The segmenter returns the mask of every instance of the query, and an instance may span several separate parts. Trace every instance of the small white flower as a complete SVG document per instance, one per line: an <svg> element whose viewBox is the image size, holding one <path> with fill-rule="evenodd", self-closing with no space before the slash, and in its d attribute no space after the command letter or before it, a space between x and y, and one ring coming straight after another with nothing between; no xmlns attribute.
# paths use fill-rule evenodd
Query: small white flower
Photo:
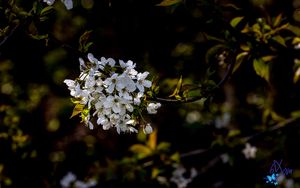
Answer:
<svg viewBox="0 0 300 188"><path fill-rule="evenodd" d="M147 80L145 80L149 73L150 72L143 72L145 73L141 73L137 74L137 81L136 85L140 92L144 92L144 87L149 88L151 87L152 83L151 81Z"/></svg>
<svg viewBox="0 0 300 188"><path fill-rule="evenodd" d="M68 172L60 181L60 185L64 188L69 188L71 184L72 183L76 180L76 176L71 172Z"/></svg>
<svg viewBox="0 0 300 188"><path fill-rule="evenodd" d="M161 107L161 104L159 103L149 103L147 107L147 110L149 114L156 114L157 113L157 109Z"/></svg>
<svg viewBox="0 0 300 188"><path fill-rule="evenodd" d="M82 91L80 87L80 84L77 82L69 79L65 79L67 80L64 80L64 82L68 87L68 88L70 91L70 95L76 98L80 97L80 95Z"/></svg>
<svg viewBox="0 0 300 188"><path fill-rule="evenodd" d="M115 60L111 58L106 59L105 57L101 57L101 64L105 66L107 64L108 64L112 67L116 66L115 65Z"/></svg>
<svg viewBox="0 0 300 188"><path fill-rule="evenodd" d="M246 159L255 158L256 156L257 149L254 145L253 147L248 143L246 143L246 147L242 150L242 152L244 155Z"/></svg>
<svg viewBox="0 0 300 188"><path fill-rule="evenodd" d="M143 130L145 134L151 134L153 131L153 129L149 123L144 127L144 129Z"/></svg>
<svg viewBox="0 0 300 188"><path fill-rule="evenodd" d="M55 1L56 0L44 0L42 1L48 4L48 5L52 5Z"/></svg>
<svg viewBox="0 0 300 188"><path fill-rule="evenodd" d="M118 81L118 74L116 73L114 73L111 77L107 78L103 83L108 87L107 90L108 93L113 93L114 90Z"/></svg>
<svg viewBox="0 0 300 188"><path fill-rule="evenodd" d="M170 181L176 184L177 186L177 188L185 188L189 186L187 185L193 181L193 180L198 174L197 170L194 168L193 167L190 171L190 177L185 177L184 175L186 171L185 167L181 166L178 166L173 172Z"/></svg>

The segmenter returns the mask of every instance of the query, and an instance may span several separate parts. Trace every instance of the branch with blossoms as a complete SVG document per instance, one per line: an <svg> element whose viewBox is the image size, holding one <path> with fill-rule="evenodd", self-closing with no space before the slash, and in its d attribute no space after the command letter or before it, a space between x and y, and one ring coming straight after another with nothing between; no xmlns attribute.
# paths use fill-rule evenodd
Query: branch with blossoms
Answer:
<svg viewBox="0 0 300 188"><path fill-rule="evenodd" d="M79 59L81 72L78 78L74 80L67 79L64 81L68 86L72 100L75 106L72 116L79 115L84 123L91 129L95 128L91 118L96 116L96 124L101 125L104 130L115 128L118 133L125 132L138 132L138 126L142 127L144 132L148 134L152 132L152 126L144 119L143 114L146 110L150 114L157 114L157 109L161 107L161 103L149 102L146 90L147 91L152 85L151 81L146 79L149 74L149 72L138 73L135 69L136 64L131 61L124 62L122 59L117 62L111 58L107 59L103 57L99 60L90 53L88 55L88 61L86 62L81 58Z"/></svg>

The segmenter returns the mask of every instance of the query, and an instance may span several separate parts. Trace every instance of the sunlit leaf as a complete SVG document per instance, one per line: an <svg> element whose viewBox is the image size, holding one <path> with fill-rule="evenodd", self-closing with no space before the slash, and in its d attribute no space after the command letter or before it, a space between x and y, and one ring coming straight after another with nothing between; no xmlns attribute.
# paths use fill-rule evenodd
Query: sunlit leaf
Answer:
<svg viewBox="0 0 300 188"><path fill-rule="evenodd" d="M40 14L41 16L45 16L53 12L54 12L54 8L51 6L45 6L47 7L43 8Z"/></svg>
<svg viewBox="0 0 300 188"><path fill-rule="evenodd" d="M286 29L294 33L295 35L300 36L300 28L298 26L294 26L289 24L285 29Z"/></svg>
<svg viewBox="0 0 300 188"><path fill-rule="evenodd" d="M270 75L270 63L267 63L265 62L261 59L254 59L253 64L254 69L256 73L256 74L263 78L267 81L269 81Z"/></svg>
<svg viewBox="0 0 300 188"><path fill-rule="evenodd" d="M139 155L141 158L144 157L149 156L152 152L152 150L148 147L141 144L135 144L133 145L128 149L132 152Z"/></svg>
<svg viewBox="0 0 300 188"><path fill-rule="evenodd" d="M228 137L232 137L236 136L240 134L240 130L236 129L234 130L230 130L228 134Z"/></svg>
<svg viewBox="0 0 300 188"><path fill-rule="evenodd" d="M156 5L159 6L165 6L163 7L175 5L182 2L184 0L164 0L160 3Z"/></svg>
<svg viewBox="0 0 300 188"><path fill-rule="evenodd" d="M293 81L295 83L299 81L300 75L300 67L298 67L295 72L294 74Z"/></svg>
<svg viewBox="0 0 300 188"><path fill-rule="evenodd" d="M73 110L72 114L70 118L72 118L77 115L81 113L83 110L85 105L79 103L77 104L76 104Z"/></svg>
<svg viewBox="0 0 300 188"><path fill-rule="evenodd" d="M245 44L241 44L240 47L242 50L247 52L251 50L249 46Z"/></svg>
<svg viewBox="0 0 300 188"><path fill-rule="evenodd" d="M157 142L157 129L156 129L149 135L149 139L147 143L147 144L149 147L150 148L153 150L155 150Z"/></svg>
<svg viewBox="0 0 300 188"><path fill-rule="evenodd" d="M291 112L291 117L298 118L300 118L300 110L295 111Z"/></svg>
<svg viewBox="0 0 300 188"><path fill-rule="evenodd" d="M298 37L294 37L296 38L293 38L292 44L295 45L300 43L300 38Z"/></svg>
<svg viewBox="0 0 300 188"><path fill-rule="evenodd" d="M161 170L157 168L153 168L151 174L151 178L154 179L158 176L161 171Z"/></svg>
<svg viewBox="0 0 300 188"><path fill-rule="evenodd" d="M230 25L235 28L244 18L243 16L241 17L237 17L233 18L230 22Z"/></svg>
<svg viewBox="0 0 300 188"><path fill-rule="evenodd" d="M283 46L287 47L285 43L285 39L279 35L277 35L271 38L274 40L275 40L275 41Z"/></svg>
<svg viewBox="0 0 300 188"><path fill-rule="evenodd" d="M248 55L250 53L246 52L241 52L243 53L239 53L236 57L236 61L234 65L232 73L233 72L234 73L240 66L241 64Z"/></svg>
<svg viewBox="0 0 300 188"><path fill-rule="evenodd" d="M270 55L266 56L261 57L261 58L264 62L268 62L274 60L272 59L276 58L276 56Z"/></svg>
<svg viewBox="0 0 300 188"><path fill-rule="evenodd" d="M171 160L176 162L180 162L180 155L177 151L176 153L172 154L170 158Z"/></svg>
<svg viewBox="0 0 300 188"><path fill-rule="evenodd" d="M157 147L157 150L160 151L166 151L170 148L171 144L167 142L160 142Z"/></svg>
<svg viewBox="0 0 300 188"><path fill-rule="evenodd" d="M39 35L29 34L29 35L32 39L39 40L47 39L48 38L48 34L43 35Z"/></svg>
<svg viewBox="0 0 300 188"><path fill-rule="evenodd" d="M279 26L279 25L281 22L282 18L282 14L279 14L275 19L273 23L274 28L275 27Z"/></svg>
<svg viewBox="0 0 300 188"><path fill-rule="evenodd" d="M179 92L181 91L183 79L182 81L182 75L181 75L179 80L178 81L175 89L171 95L168 97L174 97L178 96Z"/></svg>

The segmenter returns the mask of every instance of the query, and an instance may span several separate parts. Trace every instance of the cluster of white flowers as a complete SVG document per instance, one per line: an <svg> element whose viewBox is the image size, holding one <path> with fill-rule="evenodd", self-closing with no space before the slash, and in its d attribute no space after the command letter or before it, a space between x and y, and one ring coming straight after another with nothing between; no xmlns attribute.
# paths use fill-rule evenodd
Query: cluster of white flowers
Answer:
<svg viewBox="0 0 300 188"><path fill-rule="evenodd" d="M176 184L177 186L177 188L185 188L189 185L188 184L192 182L193 180L198 174L197 170L195 168L191 168L190 171L190 177L185 177L184 175L186 172L187 171L185 167L181 166L176 166L176 168L173 172L170 181Z"/></svg>
<svg viewBox="0 0 300 188"><path fill-rule="evenodd" d="M97 185L97 181L93 179L90 179L86 182L85 182L78 180L77 179L76 174L75 176L72 172L68 172L60 181L61 187L64 188L69 188L73 187L76 188L86 188L95 187Z"/></svg>
<svg viewBox="0 0 300 188"><path fill-rule="evenodd" d="M148 134L152 132L152 127L146 122L142 116L142 112L147 110L149 114L155 114L161 105L160 103L149 102L146 98L146 90L152 86L152 82L146 79L149 74L149 72L140 73L135 70L135 64L130 60L126 62L119 60L118 64L114 59L110 58L107 59L103 57L99 60L94 57L90 52L87 57L88 62L85 62L81 57L79 60L81 73L78 79L73 80L67 79L64 81L70 90L70 94L73 98L75 103L84 107L80 112L82 119L89 128L93 129L94 125L91 121L91 117L93 116L97 117L97 124L103 126L101 127L105 130L115 127L118 133L123 132L138 132L135 125L139 124L143 127L143 131Z"/></svg>
<svg viewBox="0 0 300 188"><path fill-rule="evenodd" d="M65 5L68 10L72 9L73 7L73 1L71 0L61 0L64 5ZM43 2L48 3L46 4L50 5L54 4L55 0L43 0Z"/></svg>

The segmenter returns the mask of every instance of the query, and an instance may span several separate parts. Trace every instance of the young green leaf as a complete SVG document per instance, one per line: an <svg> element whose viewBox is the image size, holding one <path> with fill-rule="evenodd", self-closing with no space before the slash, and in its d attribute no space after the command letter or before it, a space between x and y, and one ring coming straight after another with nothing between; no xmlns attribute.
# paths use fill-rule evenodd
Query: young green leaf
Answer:
<svg viewBox="0 0 300 188"><path fill-rule="evenodd" d="M233 18L230 22L230 25L234 28L244 19L243 15L242 17L237 17Z"/></svg>
<svg viewBox="0 0 300 188"><path fill-rule="evenodd" d="M236 56L236 60L234 65L232 73L233 72L234 73L240 66L241 64L248 55L250 53L246 52L242 52L240 53Z"/></svg>
<svg viewBox="0 0 300 188"><path fill-rule="evenodd" d="M270 63L267 63L265 62L261 59L254 59L253 62L253 66L256 73L258 75L263 78L267 81L269 81L270 75Z"/></svg>
<svg viewBox="0 0 300 188"><path fill-rule="evenodd" d="M279 25L281 22L282 18L282 14L279 14L275 19L273 23L274 28L275 27L279 26Z"/></svg>
<svg viewBox="0 0 300 188"><path fill-rule="evenodd" d="M77 104L76 104L73 110L72 114L70 118L72 118L77 115L81 113L83 110L85 105L79 103Z"/></svg>
<svg viewBox="0 0 300 188"><path fill-rule="evenodd" d="M179 81L178 79L177 85L175 89L171 95L168 97L174 97L178 96L178 95L181 90L182 86L182 80L183 82L182 77L182 76L181 74Z"/></svg>

